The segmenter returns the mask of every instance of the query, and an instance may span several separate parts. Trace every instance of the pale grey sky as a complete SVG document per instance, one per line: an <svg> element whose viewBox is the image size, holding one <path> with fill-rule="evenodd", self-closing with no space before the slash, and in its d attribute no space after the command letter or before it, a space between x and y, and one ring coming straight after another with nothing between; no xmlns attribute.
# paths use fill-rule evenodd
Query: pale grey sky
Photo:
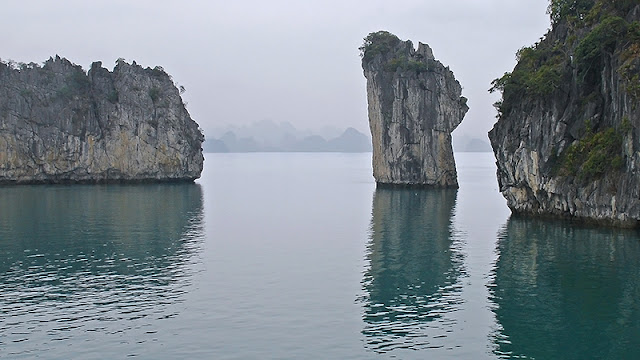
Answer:
<svg viewBox="0 0 640 360"><path fill-rule="evenodd" d="M484 137L495 121L495 112L492 105L498 97L487 93L491 80L512 69L515 64L515 53L520 47L534 43L545 33L549 25L546 0L320 0L316 1L274 0L175 1L161 0L55 0L6 1L0 13L0 29L3 34L0 58L26 62L42 62L56 53L87 69L92 62L99 60L111 70L119 57L147 66L162 65L177 83L186 87L185 99L192 116L205 131L228 124L240 125L266 119L291 122L295 127L315 129L328 125L343 128L351 126L368 133L365 80L362 73L358 49L367 33L384 29L402 38L429 44L438 60L451 68L463 87L463 95L469 98L470 109L456 133Z"/></svg>

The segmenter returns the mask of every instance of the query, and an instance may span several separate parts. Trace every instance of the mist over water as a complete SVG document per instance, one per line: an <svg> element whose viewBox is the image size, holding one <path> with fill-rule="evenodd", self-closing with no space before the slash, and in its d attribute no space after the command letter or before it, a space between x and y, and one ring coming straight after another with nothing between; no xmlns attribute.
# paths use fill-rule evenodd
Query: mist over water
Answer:
<svg viewBox="0 0 640 360"><path fill-rule="evenodd" d="M512 218L497 188L492 154L456 153L460 187L456 190L376 189L371 174L371 154L274 153L268 154L207 154L203 176L196 184L0 187L0 359L137 358L291 359L296 358L385 359L462 358L485 359L510 358L540 359L635 358L639 347L640 239L638 232L584 227L569 223Z"/></svg>

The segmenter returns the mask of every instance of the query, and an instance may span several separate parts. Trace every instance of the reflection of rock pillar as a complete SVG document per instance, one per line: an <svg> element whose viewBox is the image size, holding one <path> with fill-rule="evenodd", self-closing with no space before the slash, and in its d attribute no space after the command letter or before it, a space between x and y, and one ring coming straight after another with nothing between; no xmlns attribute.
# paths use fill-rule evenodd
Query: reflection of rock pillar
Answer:
<svg viewBox="0 0 640 360"><path fill-rule="evenodd" d="M527 358L544 359L554 358L571 359L602 358L613 359L635 358L640 347L640 307L636 301L640 292L640 245L636 232L582 228L561 223L512 218L498 240L499 257L495 272L495 284L491 288L499 331L495 338L497 352L502 355Z"/></svg>
<svg viewBox="0 0 640 360"><path fill-rule="evenodd" d="M362 48L362 65L367 82L368 113L373 145L373 174L378 184L414 186L457 187L457 176L451 142L451 132L460 124L468 109L465 98L461 96L462 87L455 78L452 71L434 58L432 51L428 45L419 43L416 51L410 41L402 41L388 32L382 31L368 35Z"/></svg>
<svg viewBox="0 0 640 360"><path fill-rule="evenodd" d="M427 345L424 324L437 319L457 305L459 287L455 286L459 275L462 261L452 248L451 219L456 199L457 190L432 190L388 189L380 188L374 193L371 241L368 247L368 257L369 267L363 278L364 298L364 320L366 325L363 332L369 345L373 350L382 352L396 348L421 348Z"/></svg>

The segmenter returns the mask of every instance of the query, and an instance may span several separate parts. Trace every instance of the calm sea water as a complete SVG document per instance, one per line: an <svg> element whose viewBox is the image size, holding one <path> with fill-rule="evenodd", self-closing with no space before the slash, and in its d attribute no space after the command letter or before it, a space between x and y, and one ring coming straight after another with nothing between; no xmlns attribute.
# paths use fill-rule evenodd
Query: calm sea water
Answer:
<svg viewBox="0 0 640 360"><path fill-rule="evenodd" d="M566 223L512 218L497 189L492 154L457 153L460 190L376 190L371 174L370 154L207 154L203 176L196 184L119 186L36 186L0 187L0 359L114 359L132 357L148 359L200 358L205 359L473 359L640 359L640 237L638 232L584 227Z"/></svg>

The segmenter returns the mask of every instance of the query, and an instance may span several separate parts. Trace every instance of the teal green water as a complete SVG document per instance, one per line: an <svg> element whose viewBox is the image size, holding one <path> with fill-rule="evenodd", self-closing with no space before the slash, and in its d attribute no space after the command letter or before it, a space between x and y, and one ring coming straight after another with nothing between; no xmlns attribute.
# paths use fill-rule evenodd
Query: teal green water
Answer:
<svg viewBox="0 0 640 360"><path fill-rule="evenodd" d="M367 247L368 266L362 281L365 293L363 297L365 325L362 332L365 337L367 348L379 353L405 349L417 350L451 346L456 344L449 341L440 341L453 332L453 321L446 318L445 314L458 310L463 305L461 276L464 272L464 260L460 245L454 236L451 222L457 194L457 190L421 191L402 189L380 189L375 192L373 202L371 240Z"/></svg>
<svg viewBox="0 0 640 360"><path fill-rule="evenodd" d="M109 186L27 186L0 188L0 358L110 358L122 356L122 349L142 349L147 342L153 341L162 320L176 316L178 310L170 305L181 302L190 284L190 265L202 241L202 193L200 185Z"/></svg>
<svg viewBox="0 0 640 360"><path fill-rule="evenodd" d="M499 255L494 272L494 280L492 284L492 299L495 303L496 319L500 329L495 338L497 345L496 354L514 354L525 358L546 359L554 358L569 359L635 359L640 357L640 244L634 232L581 228L559 223L510 219L499 234L497 247Z"/></svg>
<svg viewBox="0 0 640 360"><path fill-rule="evenodd" d="M640 359L640 237L637 231L590 228L568 223L513 218L497 190L492 154L457 154L460 190L376 190L371 174L370 154L207 154L203 176L196 184L0 187L0 359L116 359L120 358L169 359L181 358L208 359L499 359Z"/></svg>

